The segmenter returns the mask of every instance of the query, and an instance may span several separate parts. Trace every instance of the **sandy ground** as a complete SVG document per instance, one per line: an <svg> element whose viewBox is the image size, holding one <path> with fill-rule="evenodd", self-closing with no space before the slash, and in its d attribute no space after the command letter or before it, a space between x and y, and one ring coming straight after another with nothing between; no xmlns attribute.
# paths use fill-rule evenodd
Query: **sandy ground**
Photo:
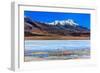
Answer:
<svg viewBox="0 0 100 73"><path fill-rule="evenodd" d="M40 61L53 60L64 60L77 59L89 59L91 57L88 55L89 56L85 55L84 56L80 57L82 56L78 57L74 57L72 58L71 56L67 57L63 56L65 57L57 57L53 56L53 57L42 58L38 58L29 56L25 56L24 60L25 62L36 61Z"/></svg>
<svg viewBox="0 0 100 73"><path fill-rule="evenodd" d="M32 37L25 37L25 40L89 40L91 38L89 37L80 37L76 36L78 37L66 36L36 36Z"/></svg>

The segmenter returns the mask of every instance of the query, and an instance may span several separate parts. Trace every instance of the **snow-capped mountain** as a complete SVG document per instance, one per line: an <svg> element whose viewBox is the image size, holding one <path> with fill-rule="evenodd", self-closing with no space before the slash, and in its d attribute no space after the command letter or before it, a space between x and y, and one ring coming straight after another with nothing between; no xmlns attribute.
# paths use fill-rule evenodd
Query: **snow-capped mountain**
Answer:
<svg viewBox="0 0 100 73"><path fill-rule="evenodd" d="M42 23L38 21L35 21L27 17L25 17L24 20L24 28L25 30L24 31L26 36L30 36L28 35L33 36L45 36L50 35L50 36L54 35L67 36L90 36L90 30L87 28L80 26L76 23L75 24L74 20L71 19L59 21L60 20L57 20L51 23L43 23L42 21Z"/></svg>
<svg viewBox="0 0 100 73"><path fill-rule="evenodd" d="M76 26L80 24L75 23L74 20L70 19L66 20L56 20L53 22L47 24L54 25L67 25Z"/></svg>

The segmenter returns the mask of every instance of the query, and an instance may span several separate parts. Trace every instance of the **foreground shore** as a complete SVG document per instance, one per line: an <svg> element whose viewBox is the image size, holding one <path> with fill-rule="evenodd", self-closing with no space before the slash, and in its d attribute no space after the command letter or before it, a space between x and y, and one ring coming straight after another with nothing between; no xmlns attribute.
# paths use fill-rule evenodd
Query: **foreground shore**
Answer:
<svg viewBox="0 0 100 73"><path fill-rule="evenodd" d="M51 51L47 52L42 52L42 54L40 54L41 52L42 51L38 52L33 52L24 54L24 61L27 62L34 61L38 61L51 60L63 60L76 59L89 59L90 57L90 49L88 48L84 48L86 49L82 49L76 50L78 49L74 50L67 50L59 52L54 52L56 51L51 52L53 51L49 52ZM27 52L27 51L26 50L26 52ZM65 52L65 53L64 54L64 52ZM44 54L45 54L45 55L44 56Z"/></svg>
<svg viewBox="0 0 100 73"><path fill-rule="evenodd" d="M33 36L29 37L24 37L25 40L90 40L90 37L86 37L80 36L82 37L78 36L74 36L76 37L70 36Z"/></svg>

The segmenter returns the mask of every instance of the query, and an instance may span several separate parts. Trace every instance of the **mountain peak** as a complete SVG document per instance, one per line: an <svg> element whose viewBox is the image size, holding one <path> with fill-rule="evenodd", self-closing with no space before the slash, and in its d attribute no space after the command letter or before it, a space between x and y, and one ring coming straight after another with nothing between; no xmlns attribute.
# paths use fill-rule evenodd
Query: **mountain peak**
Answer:
<svg viewBox="0 0 100 73"><path fill-rule="evenodd" d="M56 20L53 22L47 24L54 25L59 25L57 24L62 25L66 25L77 26L78 24L73 21L75 20L69 19L65 20Z"/></svg>

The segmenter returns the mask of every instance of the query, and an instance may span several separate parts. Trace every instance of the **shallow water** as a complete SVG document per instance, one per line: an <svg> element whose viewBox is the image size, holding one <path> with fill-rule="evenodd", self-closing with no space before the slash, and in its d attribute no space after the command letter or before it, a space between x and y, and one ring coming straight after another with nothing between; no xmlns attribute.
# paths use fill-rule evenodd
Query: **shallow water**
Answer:
<svg viewBox="0 0 100 73"><path fill-rule="evenodd" d="M27 62L31 61L46 60L60 60L75 59L86 59L90 58L90 40L25 40L25 45L24 58L25 56L24 61ZM70 52L70 54L68 54L64 55L63 53L67 51L68 52ZM60 53L60 56L56 54L59 54ZM58 52L59 50L60 52ZM41 53L42 51L42 55ZM36 53L38 54L35 54Z"/></svg>
<svg viewBox="0 0 100 73"><path fill-rule="evenodd" d="M89 48L90 50L90 40L25 40L25 50L49 50L62 49L67 49L65 50L69 49L67 50L72 49L70 50L75 49L80 49Z"/></svg>

